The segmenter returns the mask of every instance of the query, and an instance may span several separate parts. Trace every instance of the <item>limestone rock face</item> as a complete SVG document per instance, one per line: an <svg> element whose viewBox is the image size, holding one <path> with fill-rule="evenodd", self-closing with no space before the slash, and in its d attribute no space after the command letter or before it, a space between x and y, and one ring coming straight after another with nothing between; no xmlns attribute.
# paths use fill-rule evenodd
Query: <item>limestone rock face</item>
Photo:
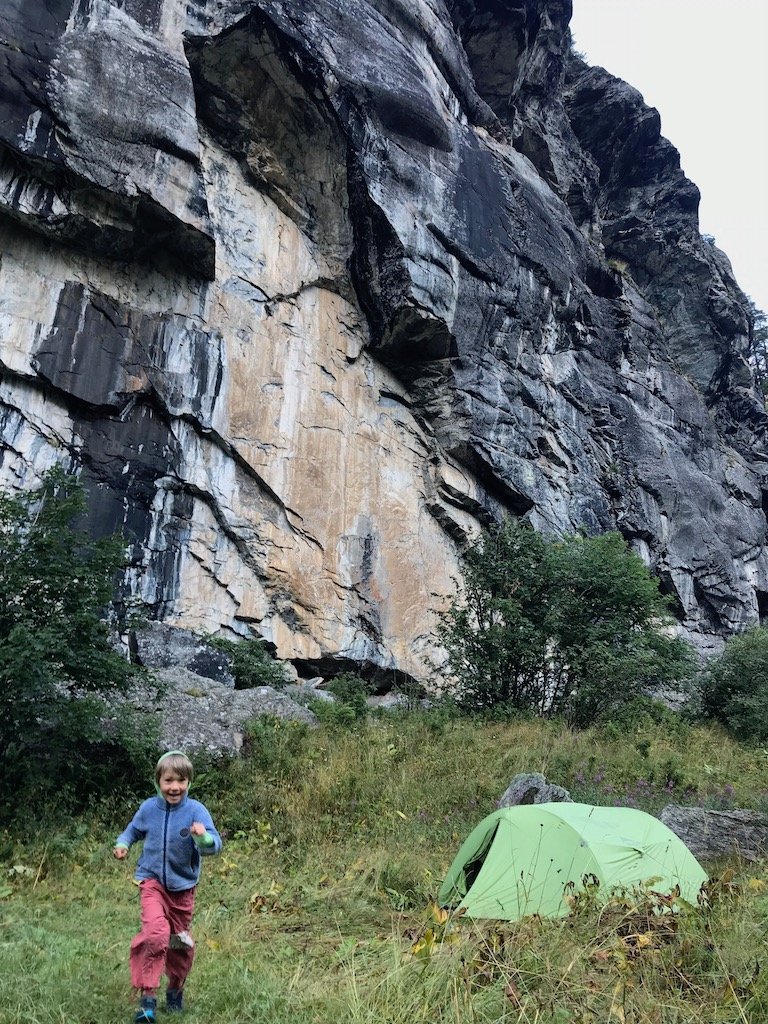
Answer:
<svg viewBox="0 0 768 1024"><path fill-rule="evenodd" d="M124 529L133 558L121 595L158 619L189 629L255 631L303 670L323 673L335 666L427 679L434 651L434 612L454 591L462 544L505 509L548 531L618 529L657 572L675 601L682 631L706 649L768 608L768 560L765 553L766 421L745 360L749 328L744 300L725 256L698 235L697 190L681 172L677 153L637 91L571 54L566 0L7 0L0 56L0 486L31 486L54 461L78 470L89 488L92 531Z"/></svg>

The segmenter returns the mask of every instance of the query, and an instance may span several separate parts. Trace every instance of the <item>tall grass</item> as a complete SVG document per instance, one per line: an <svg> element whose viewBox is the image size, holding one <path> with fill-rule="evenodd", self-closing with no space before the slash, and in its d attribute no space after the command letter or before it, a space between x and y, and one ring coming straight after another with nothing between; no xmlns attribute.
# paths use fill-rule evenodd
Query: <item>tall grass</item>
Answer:
<svg viewBox="0 0 768 1024"><path fill-rule="evenodd" d="M637 803L654 810L661 800L698 800L753 807L764 800L765 754L733 744L720 732L644 717L581 734L538 720L489 723L419 714L381 717L350 730L310 729L295 724L262 722L254 727L245 759L204 766L193 791L207 803L227 838L222 856L206 861L194 927L198 953L188 989L189 1023L461 1024L593 1022L599 1024L759 1024L768 1020L768 984L758 966L765 960L768 871L764 864L711 865L715 878L705 906L660 914L657 896L640 892L599 899L588 893L578 898L568 918L501 924L446 916L431 903L459 844L519 771L541 771L582 800ZM73 1024L132 1019L133 999L127 976L127 950L138 921L138 899L129 868L110 857L112 839L133 809L120 805L118 793L111 807L50 833L0 834L0 1024Z"/></svg>

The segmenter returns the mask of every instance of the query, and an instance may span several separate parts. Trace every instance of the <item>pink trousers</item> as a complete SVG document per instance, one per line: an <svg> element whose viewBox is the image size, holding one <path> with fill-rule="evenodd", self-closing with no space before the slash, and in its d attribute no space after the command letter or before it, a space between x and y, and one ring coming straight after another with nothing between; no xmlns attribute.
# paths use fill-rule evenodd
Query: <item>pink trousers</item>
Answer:
<svg viewBox="0 0 768 1024"><path fill-rule="evenodd" d="M194 946L171 941L171 936L188 932L194 908L195 888L179 892L170 892L154 879L140 882L141 916L141 930L132 941L130 951L130 968L132 985L148 995L154 995L163 973L167 975L169 988L181 990L194 960Z"/></svg>

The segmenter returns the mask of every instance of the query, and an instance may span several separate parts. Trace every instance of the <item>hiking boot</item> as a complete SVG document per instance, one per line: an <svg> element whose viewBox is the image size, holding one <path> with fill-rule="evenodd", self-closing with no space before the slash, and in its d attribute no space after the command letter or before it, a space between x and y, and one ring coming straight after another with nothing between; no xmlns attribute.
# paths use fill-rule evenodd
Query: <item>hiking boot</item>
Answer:
<svg viewBox="0 0 768 1024"><path fill-rule="evenodd" d="M141 998L138 1010L134 1018L135 1024L155 1024L156 1020L156 1015L157 1001L155 998L146 996Z"/></svg>
<svg viewBox="0 0 768 1024"><path fill-rule="evenodd" d="M166 994L166 1008L168 1011L179 1012L183 1010L183 990L179 989L168 988Z"/></svg>

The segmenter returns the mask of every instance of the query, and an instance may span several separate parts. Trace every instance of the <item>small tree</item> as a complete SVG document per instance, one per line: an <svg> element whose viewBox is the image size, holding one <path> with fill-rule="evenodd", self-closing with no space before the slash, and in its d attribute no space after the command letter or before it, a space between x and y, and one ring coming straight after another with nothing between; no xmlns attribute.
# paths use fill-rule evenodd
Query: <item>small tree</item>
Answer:
<svg viewBox="0 0 768 1024"><path fill-rule="evenodd" d="M551 659L554 666L551 705L565 712L574 723L583 725L656 687L674 688L692 674L694 661L690 647L665 629L672 622L667 601L641 558L629 550L621 535L613 532L590 538L577 536L549 544L550 576L556 582L551 621Z"/></svg>
<svg viewBox="0 0 768 1024"><path fill-rule="evenodd" d="M562 541L544 538L525 526L508 519L499 528L486 532L468 552L463 571L463 594L442 619L440 634L456 684L456 698L462 706L478 710L501 705L546 715L565 714L574 724L585 724L656 686L675 686L692 672L693 660L689 646L664 631L670 619L666 601L641 559L628 550L622 538L613 532L596 538L572 537Z"/></svg>
<svg viewBox="0 0 768 1024"><path fill-rule="evenodd" d="M45 779L56 779L57 794L65 790L84 795L98 784L88 776L88 762L103 755L107 747L136 742L136 737L128 738L118 724L114 735L106 736L102 723L104 707L97 699L126 688L135 670L110 646L108 628L101 616L112 596L114 576L123 559L122 543L115 536L94 542L74 525L85 510L85 494L77 480L56 467L47 473L39 490L15 495L0 492L0 760L4 766L0 782L0 803L13 804L34 794L39 805ZM130 768L123 759L121 773Z"/></svg>
<svg viewBox="0 0 768 1024"><path fill-rule="evenodd" d="M712 659L702 673L700 684L700 707L704 717L719 721L739 739L764 743L768 742L768 628L756 627L729 640L720 656Z"/></svg>
<svg viewBox="0 0 768 1024"><path fill-rule="evenodd" d="M512 519L505 519L500 527L485 532L466 552L462 570L463 598L455 602L442 618L439 630L440 639L447 652L449 672L457 681L455 697L461 706L479 711L501 705L521 710L535 708L541 711L542 693L547 687L542 675L547 663L547 625L552 588L546 543L540 535Z"/></svg>

